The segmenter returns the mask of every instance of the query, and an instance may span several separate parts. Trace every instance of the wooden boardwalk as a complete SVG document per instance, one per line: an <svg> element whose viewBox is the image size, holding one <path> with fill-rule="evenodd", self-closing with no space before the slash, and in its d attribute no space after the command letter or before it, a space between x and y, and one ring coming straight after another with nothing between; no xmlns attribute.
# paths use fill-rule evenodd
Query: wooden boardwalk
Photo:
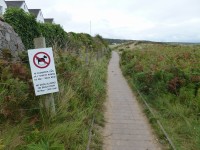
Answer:
<svg viewBox="0 0 200 150"><path fill-rule="evenodd" d="M136 99L126 81L121 72L119 65L119 57L118 53L114 52L112 54L112 58L109 65L108 74L108 96L106 104L106 111L105 116L107 121L104 132L104 145L103 149L106 150L159 150L161 149L155 138L153 134L150 126L147 119L141 109Z"/></svg>

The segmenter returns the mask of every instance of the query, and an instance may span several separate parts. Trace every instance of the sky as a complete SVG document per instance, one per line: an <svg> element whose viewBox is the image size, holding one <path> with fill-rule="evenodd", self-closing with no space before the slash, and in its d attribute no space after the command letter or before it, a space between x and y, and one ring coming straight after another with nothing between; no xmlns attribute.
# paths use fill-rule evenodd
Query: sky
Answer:
<svg viewBox="0 0 200 150"><path fill-rule="evenodd" d="M140 40L147 40L165 42L200 42L200 0L25 0L27 5L29 9L41 9L45 18L54 18L56 23L61 25L65 30L67 32L88 33L94 36L97 34L99 34L105 38L125 39Z"/></svg>

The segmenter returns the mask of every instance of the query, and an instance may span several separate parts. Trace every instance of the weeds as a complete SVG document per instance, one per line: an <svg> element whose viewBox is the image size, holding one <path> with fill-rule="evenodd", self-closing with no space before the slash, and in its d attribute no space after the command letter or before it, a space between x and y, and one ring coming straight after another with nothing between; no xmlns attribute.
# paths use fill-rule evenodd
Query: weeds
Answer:
<svg viewBox="0 0 200 150"><path fill-rule="evenodd" d="M92 60L86 65L84 60L68 53L57 53L58 57L55 61L58 75L58 79L60 92L53 94L56 105L56 115L50 117L46 115L44 108L41 107L41 101L46 97L44 96L35 97L33 89L28 65L9 62L8 60L1 60L0 73L0 95L1 93L0 102L0 149L41 150L49 149L50 150L79 150L86 149L88 140L88 134L92 118L95 117L95 128L91 145L95 149L101 149L101 139L98 126L103 124L102 109L106 94L106 75L109 52L98 61Z"/></svg>
<svg viewBox="0 0 200 150"><path fill-rule="evenodd" d="M176 46L157 44L146 44L145 46L139 45L143 49L138 51L136 46L133 51L124 51L121 55L121 63L122 69L124 74L130 78L130 82L135 84L138 89L142 93L156 113L158 118L162 123L166 129L177 149L184 150L195 150L199 149L200 145L200 133L199 126L196 125L200 123L199 117L200 109L199 101L200 103L200 79L199 81L200 71L199 67L200 65L200 46ZM158 132L161 137L161 132L160 134L158 130Z"/></svg>

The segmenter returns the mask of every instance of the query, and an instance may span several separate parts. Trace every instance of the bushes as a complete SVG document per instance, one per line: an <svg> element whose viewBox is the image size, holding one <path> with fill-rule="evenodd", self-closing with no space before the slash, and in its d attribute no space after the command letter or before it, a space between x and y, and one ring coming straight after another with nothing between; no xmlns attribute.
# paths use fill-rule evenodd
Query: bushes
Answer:
<svg viewBox="0 0 200 150"><path fill-rule="evenodd" d="M108 43L104 40L103 39L100 35L96 35L95 37L90 36L89 34L83 33L77 33L79 34L71 32L69 33L68 34L68 39L69 37L67 44L67 50L69 50L70 51L75 49L76 51L78 50L82 50L86 51L87 50L89 52L96 52L100 50L102 50L102 48L106 48L108 47Z"/></svg>
<svg viewBox="0 0 200 150"><path fill-rule="evenodd" d="M44 36L46 39L46 43L47 47L52 47L57 48L66 49L70 51L75 51L88 49L90 50L97 51L102 48L108 46L108 44L100 35L96 35L96 37L92 38L89 34L83 33L79 33L79 34L71 32L70 33L66 33L63 28L59 25L58 24L42 23L37 23L33 15L25 12L21 9L15 8L8 8L4 15L5 21L11 25L14 29L16 33L18 33L21 38L23 43L24 43L26 49L30 49L34 48L33 41L33 39L40 36Z"/></svg>
<svg viewBox="0 0 200 150"><path fill-rule="evenodd" d="M57 48L61 48L61 49L65 48L67 41L67 35L66 33L60 25L48 23L38 23L39 29L39 31L44 38L45 36L46 42L47 47L51 47L56 46Z"/></svg>
<svg viewBox="0 0 200 150"><path fill-rule="evenodd" d="M200 70L196 68L198 68L199 51L194 52L189 49L182 48L181 50L177 49L169 49L167 46L166 49L161 51L159 50L150 50L145 52L143 51L124 51L121 56L122 59L121 62L125 74L131 77L133 77L134 81L137 85L141 85L149 88L151 93L153 89L159 89L160 93L167 92L174 94L178 96L179 94L179 90L183 87L189 84L193 84L195 88L196 94L199 87L199 81ZM193 59L189 58L189 56L193 56ZM143 94L148 94L147 92Z"/></svg>
<svg viewBox="0 0 200 150"><path fill-rule="evenodd" d="M54 48L56 57L55 58L57 72L60 92L52 94L54 95L56 110L56 116L47 116L44 109L41 105L42 101L47 97L43 96L35 97L33 87L29 65L24 62L28 62L26 51L19 56L24 63L16 63L11 61L11 56L8 49L3 51L3 59L0 60L0 143L0 149L2 147L6 149L30 149L34 150L43 149L85 149L88 141L88 132L93 115L96 117L95 122L101 124L103 119L101 112L103 105L103 100L105 99L106 73L107 65L110 54L108 50L105 57L103 57L102 60L96 61L91 60L90 64L85 65L84 57L79 58L66 52L60 51ZM79 34L73 33L71 37L59 25L51 24L44 24L36 23L32 15L27 14L21 10L12 8L7 10L5 17L15 28L16 32L18 32L27 48L33 48L33 38L38 36L41 34L46 37L47 46L57 46L57 48L64 48L66 44L71 44L70 48L74 51L87 47L96 50L106 46L101 43L103 42L100 37L95 39L87 34ZM93 149L101 149L99 134L96 129L94 132L95 140L92 144ZM23 25L23 27L20 21L21 18L26 19ZM32 20L32 24L25 22ZM29 32L27 33L22 28L25 28ZM39 34L35 34L35 30ZM28 26L34 26L32 28Z"/></svg>
<svg viewBox="0 0 200 150"><path fill-rule="evenodd" d="M38 25L36 21L34 16L30 14L26 13L21 9L15 8L8 8L5 13L4 16L5 21L11 25L14 29L16 33L18 33L22 40L24 45L25 45L26 49L30 49L34 47L33 39L40 36L39 30L38 29Z"/></svg>
<svg viewBox="0 0 200 150"><path fill-rule="evenodd" d="M85 49L92 51L98 51L98 50L108 46L108 45L99 34L94 37L92 37L88 34L84 33L72 33L74 32L66 33L64 30L61 26L57 24L43 23L37 23L33 15L25 12L21 9L15 8L8 8L5 13L4 16L5 21L11 25L14 29L16 33L18 33L21 38L23 43L24 43L26 49L30 49L34 48L33 41L33 39L42 36L46 38L46 43L47 47L52 47L60 49L66 49L70 51L86 50Z"/></svg>
<svg viewBox="0 0 200 150"><path fill-rule="evenodd" d="M0 147L2 146L6 149L34 150L41 149L58 149L62 150L67 149L85 149L88 141L88 133L91 122L93 116L95 116L95 123L102 124L102 109L106 94L106 74L108 59L105 57L98 61L92 61L90 65L85 65L85 62L79 58L67 53L63 53L63 51L57 51L58 56L55 59L60 92L52 94L54 95L56 110L56 116L47 117L40 102L45 99L45 96L34 97L34 94L32 81L30 72L26 64L16 63L6 60L0 60L0 133ZM101 140L99 137L99 133L97 130L93 130L95 139L91 145L95 149L100 149L101 145Z"/></svg>
<svg viewBox="0 0 200 150"><path fill-rule="evenodd" d="M60 48L64 48L66 44L67 40L67 37L66 33L60 25L47 23L41 24L43 23L37 23L35 17L31 14L25 12L21 9L15 8L8 8L5 13L4 16L5 21L11 25L14 29L16 33L18 33L21 38L23 43L24 43L26 49L30 49L34 48L34 44L33 42L34 38L36 38L42 35L43 36L46 38L46 43L48 47L52 47L56 45L56 46Z"/></svg>
<svg viewBox="0 0 200 150"><path fill-rule="evenodd" d="M156 112L157 116L172 139L177 148L185 150L190 149L198 149L200 144L200 128L196 125L200 123L199 119L200 107L200 46L178 46L174 47L169 45L152 45L154 44L142 47L142 51L137 50L131 51L124 51L121 56L121 63L122 69L124 74L130 78L132 83L134 83L139 90L147 100L150 105L154 110Z"/></svg>
<svg viewBox="0 0 200 150"><path fill-rule="evenodd" d="M27 67L24 65L20 63L12 63L8 61L4 60L1 60L0 63L0 94L1 92L0 101L0 122L4 120L7 120L17 122L19 121L27 115L25 111L22 111L22 109L26 109L32 107L34 107L37 102L33 101L34 97L34 93L32 85L31 76L29 71ZM29 101L31 98L32 102L30 103Z"/></svg>

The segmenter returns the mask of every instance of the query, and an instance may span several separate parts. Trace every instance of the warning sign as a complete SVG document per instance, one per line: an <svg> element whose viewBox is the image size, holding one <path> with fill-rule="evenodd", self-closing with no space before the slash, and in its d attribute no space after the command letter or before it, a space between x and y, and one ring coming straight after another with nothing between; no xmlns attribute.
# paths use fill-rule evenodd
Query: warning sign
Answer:
<svg viewBox="0 0 200 150"><path fill-rule="evenodd" d="M59 91L58 86L57 78L54 61L53 55L52 48L42 48L40 49L36 49L28 50L29 61L31 69L33 82L36 96L46 94L57 92Z"/></svg>
<svg viewBox="0 0 200 150"><path fill-rule="evenodd" d="M36 67L40 68L44 68L48 67L51 61L50 57L47 53L43 52L39 52L35 54L33 58L33 61Z"/></svg>

